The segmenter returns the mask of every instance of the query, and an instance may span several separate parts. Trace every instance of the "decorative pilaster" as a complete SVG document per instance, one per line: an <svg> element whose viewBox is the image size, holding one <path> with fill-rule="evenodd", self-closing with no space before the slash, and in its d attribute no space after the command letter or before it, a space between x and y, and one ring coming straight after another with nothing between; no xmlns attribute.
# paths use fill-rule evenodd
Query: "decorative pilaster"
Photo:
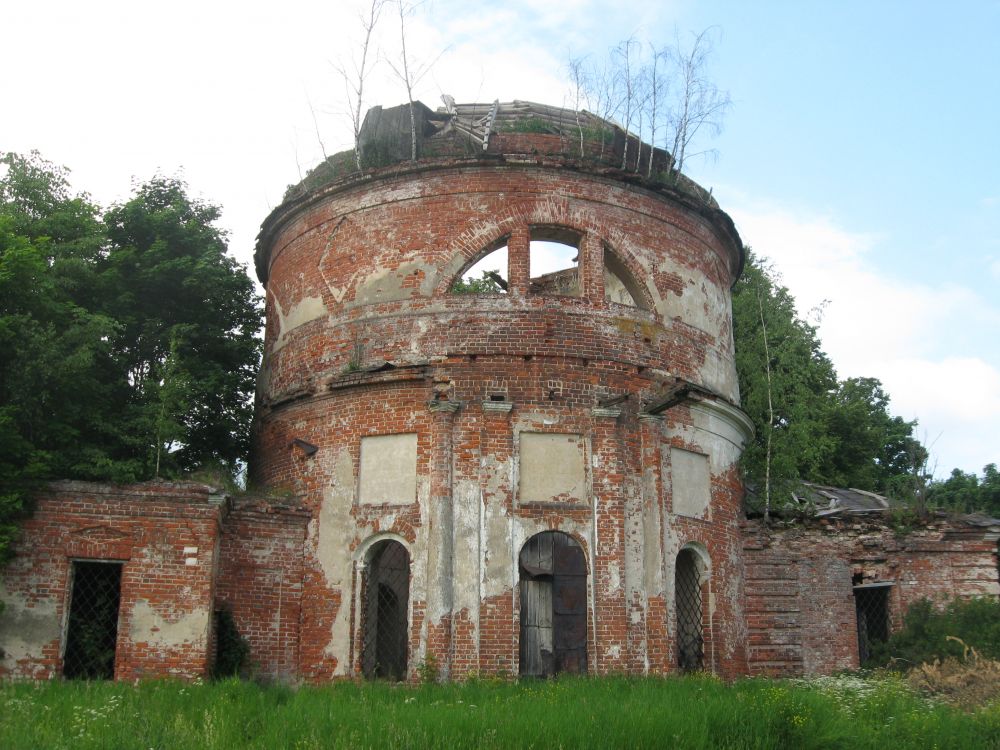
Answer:
<svg viewBox="0 0 1000 750"><path fill-rule="evenodd" d="M451 669L451 636L454 596L453 583L454 561L454 517L452 483L452 466L453 458L452 441L454 416L459 411L461 403L448 400L434 400L427 405L431 413L429 483L429 519L427 577L427 632L425 646L425 660L435 659L442 678L449 678Z"/></svg>
<svg viewBox="0 0 1000 750"><path fill-rule="evenodd" d="M595 649L593 664L594 671L600 674L628 671L628 610L626 599L625 509L624 470L622 461L618 419L621 413L621 409L599 407L591 410L593 416L591 441L594 518L592 567L593 571L594 635Z"/></svg>
<svg viewBox="0 0 1000 750"><path fill-rule="evenodd" d="M515 616L514 599L517 589L517 582L511 561L517 553L513 548L513 488L511 484L514 444L511 422L513 405L510 401L483 401L480 440L481 475L480 532L482 541L480 604L479 669L484 673L516 674L518 669L519 623Z"/></svg>
<svg viewBox="0 0 1000 750"><path fill-rule="evenodd" d="M668 607L663 548L664 541L663 526L664 521L663 502L663 415L643 413L639 415L641 489L642 495L643 557L646 616L645 636L649 670L657 674L663 674L670 670L672 665L668 623Z"/></svg>

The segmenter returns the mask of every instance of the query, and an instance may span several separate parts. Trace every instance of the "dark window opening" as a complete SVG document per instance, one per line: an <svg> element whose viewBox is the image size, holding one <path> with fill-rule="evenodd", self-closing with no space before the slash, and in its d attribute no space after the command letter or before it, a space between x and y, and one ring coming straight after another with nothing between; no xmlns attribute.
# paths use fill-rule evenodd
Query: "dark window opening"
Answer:
<svg viewBox="0 0 1000 750"><path fill-rule="evenodd" d="M580 296L581 292L579 272L580 236L573 231L557 227L538 227L531 229L529 255L529 292L535 294L567 296Z"/></svg>
<svg viewBox="0 0 1000 750"><path fill-rule="evenodd" d="M72 588L63 667L63 675L69 679L83 679L94 680L114 678L121 588L122 564L116 563L76 561L72 567Z"/></svg>
<svg viewBox="0 0 1000 750"><path fill-rule="evenodd" d="M582 548L574 539L565 533L553 531L538 534L527 541L519 556L520 626L520 654L519 671L521 675L546 677L565 672L584 674L587 670L587 574L586 561Z"/></svg>
<svg viewBox="0 0 1000 750"><path fill-rule="evenodd" d="M610 302L648 309L641 286L623 262L610 249L605 248L603 256L604 260L604 276L605 298Z"/></svg>
<svg viewBox="0 0 1000 750"><path fill-rule="evenodd" d="M675 580L676 613L677 621L677 646L678 666L683 671L695 671L703 669L704 661L703 610L701 579L697 554L693 550L685 549L679 553L676 561Z"/></svg>
<svg viewBox="0 0 1000 750"><path fill-rule="evenodd" d="M404 680L407 671L409 568L409 555L403 544L390 540L377 543L371 552L364 588L362 667L364 678L371 679Z"/></svg>
<svg viewBox="0 0 1000 750"><path fill-rule="evenodd" d="M449 291L453 294L505 294L508 290L508 248L505 240L501 245L489 251L482 257L462 272L459 277L452 285Z"/></svg>
<svg viewBox="0 0 1000 750"><path fill-rule="evenodd" d="M870 584L854 586L853 590L856 607L859 656L862 667L872 658L873 647L878 643L885 643L890 636L889 595L891 584L883 583Z"/></svg>

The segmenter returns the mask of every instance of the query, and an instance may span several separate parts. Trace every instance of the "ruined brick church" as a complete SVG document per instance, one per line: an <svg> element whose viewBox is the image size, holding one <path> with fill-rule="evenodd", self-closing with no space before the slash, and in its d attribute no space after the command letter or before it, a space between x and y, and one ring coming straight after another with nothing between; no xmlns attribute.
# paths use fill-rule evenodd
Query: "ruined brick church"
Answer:
<svg viewBox="0 0 1000 750"><path fill-rule="evenodd" d="M451 680L475 675L656 674L699 668L722 675L819 673L858 666L872 640L884 639L916 598L999 594L996 553L1000 521L938 518L902 533L887 524L885 499L866 493L812 487L819 510L813 519L775 528L745 517L738 461L753 427L739 407L729 292L741 272L744 249L732 221L703 188L671 172L670 158L593 115L523 102L427 107L371 109L362 132L360 171L351 154L332 157L289 193L263 224L255 256L268 314L250 476L262 494L231 496L191 482L115 486L61 481L42 494L0 584L0 677L197 677L211 670L224 620L248 643L247 674L285 680L414 679L422 665Z"/></svg>

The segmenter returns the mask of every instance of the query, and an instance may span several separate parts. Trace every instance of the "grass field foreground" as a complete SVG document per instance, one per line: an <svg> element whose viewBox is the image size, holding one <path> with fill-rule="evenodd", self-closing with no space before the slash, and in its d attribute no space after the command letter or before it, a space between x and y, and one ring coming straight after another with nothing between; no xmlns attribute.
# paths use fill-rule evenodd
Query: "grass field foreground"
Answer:
<svg viewBox="0 0 1000 750"><path fill-rule="evenodd" d="M708 676L658 679L565 679L519 683L476 681L460 685L403 686L343 683L320 687L263 687L235 680L201 684L153 681L138 684L70 682L12 683L0 685L0 746L6 750L53 748L200 750L219 748L450 748L726 748L1000 748L1000 704L967 714L913 695L900 679L826 678L808 681L741 680L730 686Z"/></svg>

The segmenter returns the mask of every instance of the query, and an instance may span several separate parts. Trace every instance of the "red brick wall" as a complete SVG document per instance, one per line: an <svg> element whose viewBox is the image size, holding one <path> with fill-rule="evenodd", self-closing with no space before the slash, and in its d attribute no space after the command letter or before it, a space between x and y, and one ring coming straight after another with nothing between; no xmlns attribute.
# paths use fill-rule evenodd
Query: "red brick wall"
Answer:
<svg viewBox="0 0 1000 750"><path fill-rule="evenodd" d="M148 676L198 677L206 674L209 664L210 614L217 560L220 506L207 487L188 484L153 483L121 487L67 482L54 484L39 495L35 512L22 526L13 561L3 571L3 597L7 606L0 619L7 654L0 662L0 676L46 678L61 675L64 632L70 598L70 573L73 560L118 561L123 563L115 670L116 679L130 679Z"/></svg>
<svg viewBox="0 0 1000 750"><path fill-rule="evenodd" d="M250 648L246 669L250 675L287 680L297 678L299 671L300 628L305 530L310 515L293 505L282 505L275 501L236 497L222 529L215 608L231 611L239 634L248 641Z"/></svg>
<svg viewBox="0 0 1000 750"><path fill-rule="evenodd" d="M588 664L594 672L662 672L674 668L670 584L678 544L697 541L713 560L706 592L706 632L711 668L728 675L745 670L739 528L740 485L729 453L712 477L712 515L700 521L670 516L668 488L658 475L672 444L689 445L695 431L683 412L643 429L638 415L677 376L736 400L728 290L740 266L740 248L727 216L689 199L636 186L616 177L537 164L443 160L378 171L367 181L347 180L277 210L267 222L260 251L266 270L268 320L252 476L264 486L283 488L301 497L312 518L304 546L300 671L315 680L357 673L362 624L357 611L365 553L372 540L389 535L405 543L411 555L410 667L432 655L447 676L517 671L519 605L514 561L522 543L538 531L561 529L578 539L589 560ZM522 430L581 434L587 446L587 503L519 503L517 492L518 433ZM405 432L418 434L418 496L412 504L367 507L356 500L360 441L364 436ZM579 235L580 297L548 296L528 293L529 232L539 226L568 228ZM508 244L510 294L459 296L447 292L457 275L488 248ZM642 284L644 309L611 303L604 298L604 253L607 246ZM482 405L501 394L511 411L494 413ZM595 410L603 399L628 395L610 411ZM717 449L704 431L697 449L714 454ZM292 444L296 438L319 448L311 457ZM532 138L520 135L506 140L523 150ZM388 360L396 369L364 371ZM659 538L645 530L654 520ZM689 423L675 431L671 419Z"/></svg>
<svg viewBox="0 0 1000 750"><path fill-rule="evenodd" d="M758 520L744 523L744 554L746 570L747 623L749 630L749 667L750 673L787 676L831 672L859 667L857 627L852 582L893 582L888 599L891 627L899 628L908 605L924 597L940 602L959 596L1000 595L997 572L997 544L995 535L981 528L938 520L902 533L883 520L854 518L840 520L812 521L765 529Z"/></svg>

